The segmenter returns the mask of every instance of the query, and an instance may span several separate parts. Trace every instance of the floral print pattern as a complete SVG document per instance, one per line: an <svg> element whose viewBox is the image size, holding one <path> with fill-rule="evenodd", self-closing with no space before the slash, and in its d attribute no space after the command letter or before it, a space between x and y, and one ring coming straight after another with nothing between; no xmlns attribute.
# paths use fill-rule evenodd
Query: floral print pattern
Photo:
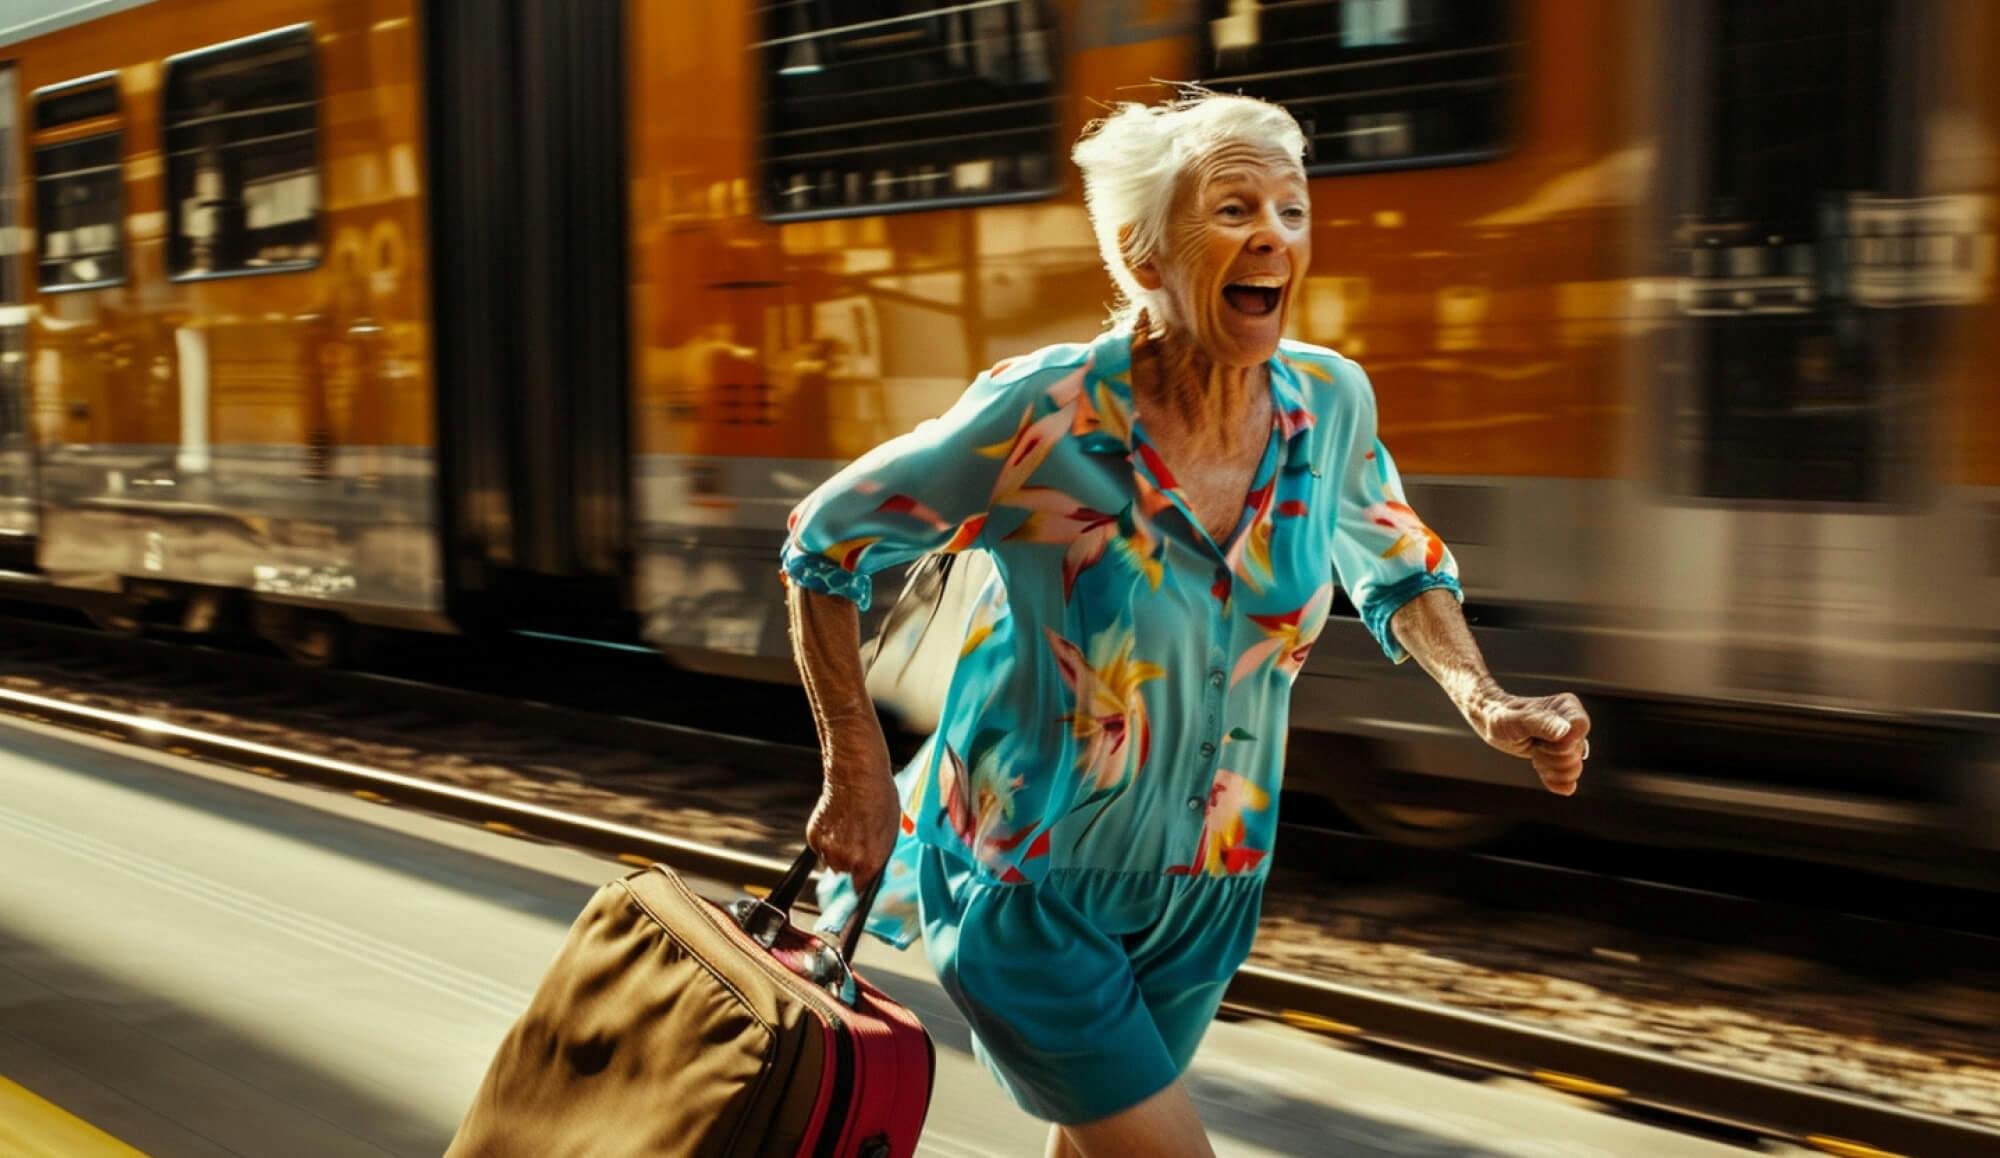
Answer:
<svg viewBox="0 0 2000 1158"><path fill-rule="evenodd" d="M1169 866L1168 875L1197 875L1226 876L1254 870L1263 862L1268 850L1251 846L1245 815L1266 811L1272 795L1252 780L1232 771L1218 770L1207 798L1204 823L1193 860L1189 864Z"/></svg>
<svg viewBox="0 0 2000 1158"><path fill-rule="evenodd" d="M1408 562L1421 564L1426 571L1434 571L1444 556L1445 548L1441 539L1426 526L1412 509L1402 502L1386 501L1368 509L1373 522L1396 533L1396 540L1382 550L1383 559L1402 557Z"/></svg>
<svg viewBox="0 0 2000 1158"><path fill-rule="evenodd" d="M1392 661L1407 659L1387 625L1396 608L1428 588L1459 592L1455 559L1409 506L1388 453L1375 436L1375 399L1362 368L1328 350L1287 341L1268 365L1272 426L1233 539L1218 545L1201 528L1133 402L1129 330L1113 330L1091 343L1049 347L983 372L949 412L859 458L797 505L781 560L787 581L870 605L873 575L937 551L986 550L995 572L973 603L937 733L899 776L904 829L869 927L903 945L916 934L907 889L920 845L955 853L990 882L1030 883L1057 867L1215 877L1267 872L1275 830L1290 690L1331 618L1338 584ZM838 887L827 922L840 924Z"/></svg>
<svg viewBox="0 0 2000 1158"><path fill-rule="evenodd" d="M1296 677L1324 625L1332 604L1334 584L1328 580L1300 607L1281 614L1249 615L1250 619L1265 633L1266 639L1248 646L1238 658L1231 682L1233 687L1268 661L1289 677Z"/></svg>

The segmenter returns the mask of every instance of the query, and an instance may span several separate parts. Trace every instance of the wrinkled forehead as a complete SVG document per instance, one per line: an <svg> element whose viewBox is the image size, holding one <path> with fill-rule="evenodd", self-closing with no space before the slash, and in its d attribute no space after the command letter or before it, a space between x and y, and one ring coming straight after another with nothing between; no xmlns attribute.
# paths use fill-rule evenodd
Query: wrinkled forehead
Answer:
<svg viewBox="0 0 2000 1158"><path fill-rule="evenodd" d="M1190 157L1180 171L1175 200L1216 192L1237 185L1265 186L1278 185L1304 199L1308 191L1305 173L1301 161L1274 144L1240 139L1228 139L1201 150Z"/></svg>

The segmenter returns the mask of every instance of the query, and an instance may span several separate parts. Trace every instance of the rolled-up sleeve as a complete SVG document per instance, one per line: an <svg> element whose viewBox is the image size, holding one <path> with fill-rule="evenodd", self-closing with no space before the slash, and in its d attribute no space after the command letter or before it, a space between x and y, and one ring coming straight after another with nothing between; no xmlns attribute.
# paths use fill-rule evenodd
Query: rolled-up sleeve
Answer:
<svg viewBox="0 0 2000 1158"><path fill-rule="evenodd" d="M1395 463L1377 435L1376 402L1372 386L1359 366L1343 359L1336 374L1349 405L1335 436L1340 455L1333 556L1340 582L1363 621L1391 660L1402 664L1409 656L1390 629L1391 619L1402 606L1425 591L1444 588L1463 601L1457 562L1444 542L1426 526L1407 501Z"/></svg>
<svg viewBox="0 0 2000 1158"><path fill-rule="evenodd" d="M861 456L817 488L791 512L780 564L785 580L811 590L850 599L865 611L870 606L873 575L936 551L956 552L979 544L995 494L1007 477L1031 469L1036 456L1022 443L1057 436L1055 431L1038 429L1036 400L1046 389L1033 369L981 373L951 410Z"/></svg>

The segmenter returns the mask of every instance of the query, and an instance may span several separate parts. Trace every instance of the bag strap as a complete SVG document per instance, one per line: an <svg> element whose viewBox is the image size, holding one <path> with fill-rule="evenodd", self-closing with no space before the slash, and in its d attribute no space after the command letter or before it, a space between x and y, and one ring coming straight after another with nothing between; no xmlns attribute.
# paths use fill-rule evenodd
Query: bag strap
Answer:
<svg viewBox="0 0 2000 1158"><path fill-rule="evenodd" d="M842 960L851 966L874 903L886 873L886 869L876 874L865 887L858 890L858 903L843 932L840 950Z"/></svg>

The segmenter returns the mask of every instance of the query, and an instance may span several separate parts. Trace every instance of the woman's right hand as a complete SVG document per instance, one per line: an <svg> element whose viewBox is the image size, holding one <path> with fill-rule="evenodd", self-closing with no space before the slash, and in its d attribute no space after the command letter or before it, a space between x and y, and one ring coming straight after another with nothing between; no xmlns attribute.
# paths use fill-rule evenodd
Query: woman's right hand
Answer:
<svg viewBox="0 0 2000 1158"><path fill-rule="evenodd" d="M821 795L807 825L807 840L829 869L850 875L863 884L880 872L888 862L897 838L901 812L900 799L891 771L886 745L878 735L872 744L843 745L826 756L827 770Z"/></svg>

